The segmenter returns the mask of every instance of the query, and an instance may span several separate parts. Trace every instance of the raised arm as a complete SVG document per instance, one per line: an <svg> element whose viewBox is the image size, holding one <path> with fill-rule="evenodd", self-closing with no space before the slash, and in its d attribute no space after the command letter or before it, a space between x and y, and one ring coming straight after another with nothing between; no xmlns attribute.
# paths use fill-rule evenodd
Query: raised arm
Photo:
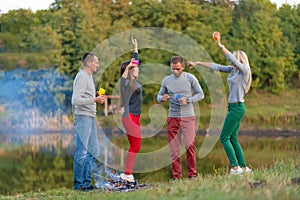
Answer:
<svg viewBox="0 0 300 200"><path fill-rule="evenodd" d="M214 71L217 71L229 73L232 71L232 67L230 66L226 66L214 63L205 62L199 61L188 61L187 64L191 67L188 69L191 69L198 65L200 65L210 69ZM225 46L221 44L221 37L219 32L214 32L213 34L213 38L216 42L218 46L226 57L229 61L230 61L228 58L230 57L229 54L232 55L229 50L225 48Z"/></svg>
<svg viewBox="0 0 300 200"><path fill-rule="evenodd" d="M229 52L229 51L225 46L221 44L221 36L219 32L214 32L213 34L213 38L216 42L219 48L220 48L224 55L228 54Z"/></svg>
<svg viewBox="0 0 300 200"><path fill-rule="evenodd" d="M232 71L232 67L230 66L226 66L214 63L204 62L198 61L192 62L194 61L189 61L188 60L187 65L191 66L188 68L191 69L198 65L200 65L210 69L214 71L217 71L229 73Z"/></svg>
<svg viewBox="0 0 300 200"><path fill-rule="evenodd" d="M137 39L136 39L132 37L131 39L133 46L134 52L133 57L135 60L139 60L138 51L138 44Z"/></svg>
<svg viewBox="0 0 300 200"><path fill-rule="evenodd" d="M122 77L126 79L128 76L129 70L133 67L137 65L133 64L134 59L135 60L139 60L138 51L138 44L137 39L136 39L132 37L131 36L131 40L133 47L134 51L133 58L132 58L130 63L127 66L123 74L122 73Z"/></svg>
<svg viewBox="0 0 300 200"><path fill-rule="evenodd" d="M131 38L134 49L134 52L138 53L138 44L137 39L136 39L132 37L133 38Z"/></svg>
<svg viewBox="0 0 300 200"><path fill-rule="evenodd" d="M218 46L221 50L225 56L228 61L229 61L231 65L236 67L244 73L248 73L248 67L239 61L238 60L225 46L221 44L221 36L219 32L214 32L213 34L213 38L215 39Z"/></svg>
<svg viewBox="0 0 300 200"><path fill-rule="evenodd" d="M198 65L205 66L203 67L210 68L211 63L198 61L187 61L187 65L189 66L189 69L191 69Z"/></svg>

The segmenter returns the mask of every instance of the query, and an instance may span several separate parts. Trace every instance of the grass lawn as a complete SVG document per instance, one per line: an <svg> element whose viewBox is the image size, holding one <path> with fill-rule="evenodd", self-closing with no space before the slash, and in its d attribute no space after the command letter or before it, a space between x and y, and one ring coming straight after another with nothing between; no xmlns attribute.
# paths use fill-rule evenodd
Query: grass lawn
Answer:
<svg viewBox="0 0 300 200"><path fill-rule="evenodd" d="M65 188L36 193L27 193L11 196L2 197L2 199L75 199L87 200L94 199L118 200L127 199L149 199L158 200L195 199L211 199L209 200L228 199L252 199L300 199L300 193L299 183L300 175L300 162L298 158L297 160L279 160L269 169L262 167L254 171L253 174L247 174L239 176L215 175L209 175L199 176L193 180L185 179L174 182L154 183L151 188L138 190L133 192L125 192L121 193L107 192L100 190L96 190L86 193Z"/></svg>

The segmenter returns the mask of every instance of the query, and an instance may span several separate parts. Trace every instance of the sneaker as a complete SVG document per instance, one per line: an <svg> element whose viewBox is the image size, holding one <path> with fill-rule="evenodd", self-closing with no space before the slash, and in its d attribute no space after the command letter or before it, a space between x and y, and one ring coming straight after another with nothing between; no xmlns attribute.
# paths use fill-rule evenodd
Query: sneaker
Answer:
<svg viewBox="0 0 300 200"><path fill-rule="evenodd" d="M244 169L243 167L243 173L252 173L253 172L249 167L245 167Z"/></svg>
<svg viewBox="0 0 300 200"><path fill-rule="evenodd" d="M93 187L95 186L90 185L90 186L83 188L79 189L83 192L89 192L97 188Z"/></svg>
<svg viewBox="0 0 300 200"><path fill-rule="evenodd" d="M238 166L238 168L236 170L232 168L230 170L230 175L238 175L243 173L243 169L242 168Z"/></svg>
<svg viewBox="0 0 300 200"><path fill-rule="evenodd" d="M176 182L174 181L179 181L181 179L177 178L174 178L173 176L172 181Z"/></svg>
<svg viewBox="0 0 300 200"><path fill-rule="evenodd" d="M134 177L132 174L128 175L127 175L123 173L119 175L121 176L119 177L123 180L124 180L128 182L135 182Z"/></svg>

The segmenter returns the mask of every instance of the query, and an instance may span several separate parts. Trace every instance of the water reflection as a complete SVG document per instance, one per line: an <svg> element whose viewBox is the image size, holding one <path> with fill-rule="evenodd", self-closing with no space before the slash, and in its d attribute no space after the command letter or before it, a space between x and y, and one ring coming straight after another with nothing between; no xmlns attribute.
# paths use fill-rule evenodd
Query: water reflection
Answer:
<svg viewBox="0 0 300 200"><path fill-rule="evenodd" d="M30 191L41 191L59 187L72 187L73 181L72 175L73 161L72 154L74 147L73 134L56 134L51 133L47 134L35 134L31 135L27 134L0 134L0 156L1 160L0 167L0 194L6 195Z"/></svg>
<svg viewBox="0 0 300 200"><path fill-rule="evenodd" d="M74 133L44 133L42 134L0 134L0 156L1 160L0 165L0 194L6 195L29 191L41 191L61 187L73 188L73 156L75 148L75 138ZM109 166L109 162L112 163L110 158L114 156L114 162L116 162L112 164L120 169L123 168L126 150L125 152L121 147L118 152L114 152L105 145L110 141L108 137L99 131L98 135L100 147L100 155L98 158L98 165L102 166Z"/></svg>
<svg viewBox="0 0 300 200"><path fill-rule="evenodd" d="M73 139L74 135L70 133L69 134L51 133L47 133L43 134L36 134L32 135L22 134L6 134L0 135L0 140L1 144L8 147L8 146L12 146L16 147L21 146L29 146L31 147L31 151L37 151L41 149L42 148L49 148L56 149L60 148L65 149L72 148L74 142Z"/></svg>

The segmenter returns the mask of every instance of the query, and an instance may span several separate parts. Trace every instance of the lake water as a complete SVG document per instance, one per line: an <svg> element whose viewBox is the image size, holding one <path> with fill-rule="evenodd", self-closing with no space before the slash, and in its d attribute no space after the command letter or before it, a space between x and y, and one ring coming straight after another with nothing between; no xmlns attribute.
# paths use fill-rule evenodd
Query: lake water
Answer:
<svg viewBox="0 0 300 200"><path fill-rule="evenodd" d="M37 192L60 187L73 188L73 167L74 135L71 133L46 133L44 134L0 134L0 195L5 195L33 191ZM253 169L263 166L267 167L273 164L276 159L285 158L300 159L300 137L267 137L245 136L240 135L239 139L244 151L246 160ZM142 144L141 153L138 157L135 165L136 170L142 172L136 174L136 179L151 181L167 181L171 178L168 154L168 145L166 136L162 134L151 138L143 139ZM128 142L125 135L116 135L113 137L99 137L99 142L102 146L99 162L108 164L110 168L118 172L122 170L128 147ZM227 158L222 146L218 141L210 153L202 159L198 158L197 163L198 172L202 174L216 173L220 169L224 170L228 164ZM159 152L160 158L153 158L150 164L145 163L144 155L152 156L151 152ZM196 146L198 152L204 137L200 135L196 139ZM154 162L162 163L162 159L166 163L164 166L156 165L157 168L150 167ZM183 160L186 156L182 156ZM105 148L102 147L105 143ZM186 171L185 166L183 170Z"/></svg>

